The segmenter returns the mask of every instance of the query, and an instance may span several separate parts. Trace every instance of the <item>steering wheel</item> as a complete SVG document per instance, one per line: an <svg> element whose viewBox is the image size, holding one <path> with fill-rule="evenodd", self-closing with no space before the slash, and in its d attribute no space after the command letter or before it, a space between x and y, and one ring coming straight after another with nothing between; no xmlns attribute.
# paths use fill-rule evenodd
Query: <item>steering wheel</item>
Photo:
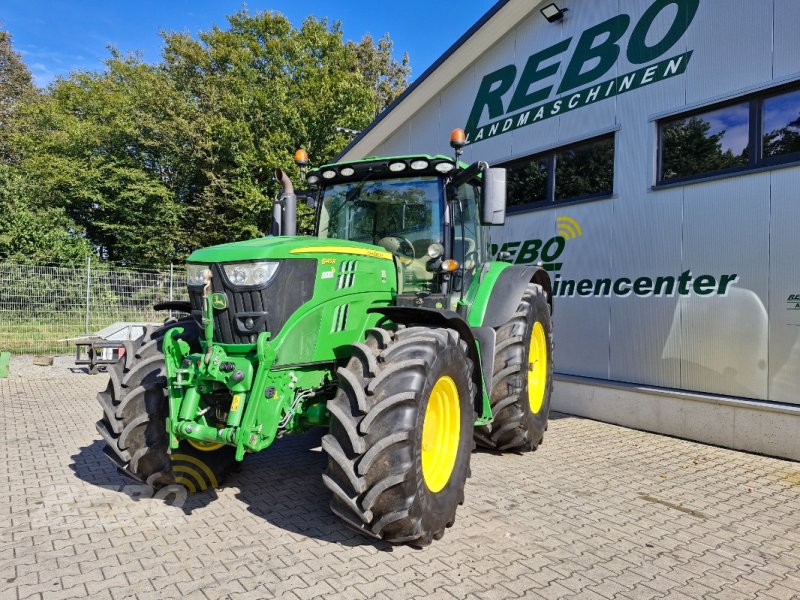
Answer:
<svg viewBox="0 0 800 600"><path fill-rule="evenodd" d="M388 236L381 239L378 244L399 258L399 260L406 265L411 264L416 257L414 247L408 239L400 236Z"/></svg>

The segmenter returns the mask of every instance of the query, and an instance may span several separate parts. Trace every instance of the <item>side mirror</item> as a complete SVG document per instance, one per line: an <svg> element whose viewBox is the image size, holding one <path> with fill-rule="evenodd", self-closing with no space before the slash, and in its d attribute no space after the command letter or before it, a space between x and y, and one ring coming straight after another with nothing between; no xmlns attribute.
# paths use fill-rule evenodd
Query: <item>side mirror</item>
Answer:
<svg viewBox="0 0 800 600"><path fill-rule="evenodd" d="M485 168L483 171L481 194L481 225L496 226L504 225L505 221L506 201L506 169L502 168Z"/></svg>
<svg viewBox="0 0 800 600"><path fill-rule="evenodd" d="M305 203L308 207L313 209L316 208L317 203L316 194L315 190L296 190L297 199Z"/></svg>

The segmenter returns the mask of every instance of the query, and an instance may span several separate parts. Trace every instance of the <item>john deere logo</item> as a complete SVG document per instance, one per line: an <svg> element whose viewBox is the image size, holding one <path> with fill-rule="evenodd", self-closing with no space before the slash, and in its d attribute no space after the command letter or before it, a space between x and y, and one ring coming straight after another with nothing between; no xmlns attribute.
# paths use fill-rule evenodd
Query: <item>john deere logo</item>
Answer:
<svg viewBox="0 0 800 600"><path fill-rule="evenodd" d="M631 29L631 15L620 14L582 32L560 81L544 85L539 84L559 73L564 53L572 46L572 37L529 56L520 73L516 64L509 64L483 77L466 125L467 144L490 138L684 73L693 51L662 58L684 35L696 15L700 0L655 0ZM601 80L614 66L624 50L628 63L642 67L611 79ZM480 126L484 111L488 111L489 123ZM555 91L557 98L548 101ZM622 42L630 29L626 44Z"/></svg>
<svg viewBox="0 0 800 600"><path fill-rule="evenodd" d="M738 274L708 275L694 275L690 269L677 275L648 276L587 279L576 280L567 278L560 272L564 265L559 259L569 242L583 237L583 229L579 222L572 217L562 216L556 219L557 235L549 240L532 239L506 242L501 246L492 244L490 251L497 259L502 255L503 259L516 264L540 264L544 269L553 272L553 295L560 297L623 297L632 296L644 298L649 297L700 296L725 296L738 279ZM800 295L790 295L790 300L796 297L800 308Z"/></svg>
<svg viewBox="0 0 800 600"><path fill-rule="evenodd" d="M227 308L227 298L225 294L220 292L215 292L217 293L213 293L211 297L212 307L217 310L222 310Z"/></svg>

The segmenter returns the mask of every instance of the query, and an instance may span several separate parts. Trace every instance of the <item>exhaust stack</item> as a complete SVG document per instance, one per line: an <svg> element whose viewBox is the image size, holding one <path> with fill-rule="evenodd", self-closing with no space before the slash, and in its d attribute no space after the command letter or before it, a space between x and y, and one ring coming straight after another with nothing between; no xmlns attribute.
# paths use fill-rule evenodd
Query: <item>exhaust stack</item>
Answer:
<svg viewBox="0 0 800 600"><path fill-rule="evenodd" d="M282 190L278 197L273 204L272 235L281 236L296 236L296 196L294 192L293 184L288 176L283 170L276 168L274 174L276 180L282 185Z"/></svg>

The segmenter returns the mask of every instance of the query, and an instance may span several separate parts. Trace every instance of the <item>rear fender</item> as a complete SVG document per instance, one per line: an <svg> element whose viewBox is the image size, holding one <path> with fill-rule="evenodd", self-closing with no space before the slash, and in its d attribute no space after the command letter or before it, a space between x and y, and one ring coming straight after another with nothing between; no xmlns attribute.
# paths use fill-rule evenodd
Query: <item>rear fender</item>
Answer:
<svg viewBox="0 0 800 600"><path fill-rule="evenodd" d="M550 278L546 271L536 266L509 265L493 277L487 277L481 285L491 286L488 290L480 290L469 312L468 321L474 327L486 327L497 328L513 317L529 283L536 283L543 288L552 314L552 288ZM491 268L488 274L493 274Z"/></svg>

